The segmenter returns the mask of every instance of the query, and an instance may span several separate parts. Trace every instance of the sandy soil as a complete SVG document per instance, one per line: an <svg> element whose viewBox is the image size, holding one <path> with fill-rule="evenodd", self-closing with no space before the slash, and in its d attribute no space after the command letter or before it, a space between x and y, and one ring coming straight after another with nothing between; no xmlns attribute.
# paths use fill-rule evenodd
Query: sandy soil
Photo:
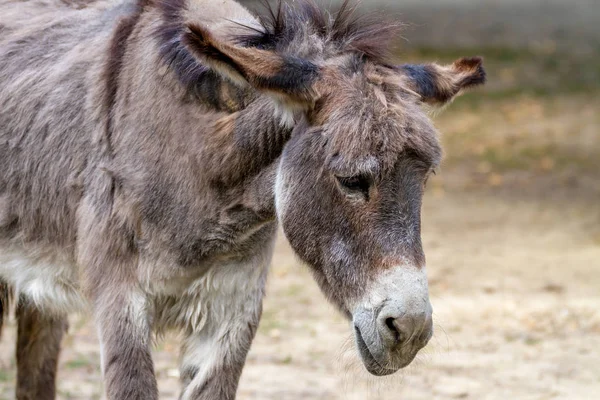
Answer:
<svg viewBox="0 0 600 400"><path fill-rule="evenodd" d="M430 344L410 367L391 377L376 380L365 372L355 354L348 324L326 303L305 267L299 265L283 239L278 244L271 274L263 319L240 384L239 399L454 399L594 399L600 394L600 168L599 104L597 98L540 99L526 97L473 105L467 101L452 106L438 120L448 154L444 167L430 183L423 211L423 233L437 331ZM73 318L60 366L59 399L99 399L102 393L97 343L92 324L82 316ZM172 337L156 345L156 367L162 399L174 399L178 396L177 339ZM0 399L14 398L14 323L10 323L0 346Z"/></svg>

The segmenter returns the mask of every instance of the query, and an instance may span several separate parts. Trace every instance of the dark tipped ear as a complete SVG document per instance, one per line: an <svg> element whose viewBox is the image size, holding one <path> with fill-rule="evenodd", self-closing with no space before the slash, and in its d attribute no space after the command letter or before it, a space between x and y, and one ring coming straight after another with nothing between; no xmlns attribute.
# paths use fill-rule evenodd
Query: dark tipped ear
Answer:
<svg viewBox="0 0 600 400"><path fill-rule="evenodd" d="M424 102L431 104L443 104L451 100L463 90L475 86L485 83L486 75L483 65L483 61L481 57L474 57L470 58L462 58L456 61L451 65L447 66L443 66L435 64L411 65L403 65L399 68L407 76L411 90L419 94Z"/></svg>
<svg viewBox="0 0 600 400"><path fill-rule="evenodd" d="M297 57L281 55L275 52L256 48L238 46L216 37L205 27L197 25L189 25L183 37L183 42L194 55L211 68L235 82L241 85L248 84L259 90L270 92L288 101L297 102L314 102L315 96L313 85L319 74L319 68L315 64Z"/></svg>

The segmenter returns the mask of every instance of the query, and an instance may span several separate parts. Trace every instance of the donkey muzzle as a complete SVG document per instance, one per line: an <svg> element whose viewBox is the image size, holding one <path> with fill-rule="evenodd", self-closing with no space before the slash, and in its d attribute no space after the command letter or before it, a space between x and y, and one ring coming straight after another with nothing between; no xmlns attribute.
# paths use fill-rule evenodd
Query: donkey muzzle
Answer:
<svg viewBox="0 0 600 400"><path fill-rule="evenodd" d="M433 334L432 308L429 302L426 277L424 269L409 267L398 267L390 274L386 274L386 279L379 280L379 284L374 285L373 290L367 301L357 307L353 314L354 329L356 344L365 367L372 374L378 376L389 375L410 364L421 349L428 343Z"/></svg>

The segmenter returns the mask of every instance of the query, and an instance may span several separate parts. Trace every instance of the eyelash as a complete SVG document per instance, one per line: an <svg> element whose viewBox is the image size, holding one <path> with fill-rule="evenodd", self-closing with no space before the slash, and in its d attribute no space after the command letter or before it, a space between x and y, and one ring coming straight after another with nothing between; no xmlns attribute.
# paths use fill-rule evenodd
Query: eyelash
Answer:
<svg viewBox="0 0 600 400"><path fill-rule="evenodd" d="M437 171L435 169L431 169L426 175L423 186L426 187L426 186L431 175L437 175Z"/></svg>

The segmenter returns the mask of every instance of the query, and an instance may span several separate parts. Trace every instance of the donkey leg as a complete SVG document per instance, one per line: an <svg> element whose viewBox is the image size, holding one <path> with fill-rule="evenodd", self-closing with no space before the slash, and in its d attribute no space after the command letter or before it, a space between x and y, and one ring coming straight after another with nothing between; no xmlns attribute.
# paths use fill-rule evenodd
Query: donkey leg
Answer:
<svg viewBox="0 0 600 400"><path fill-rule="evenodd" d="M150 316L146 297L133 289L116 291L100 296L94 300L96 305L95 316L101 347L101 360L107 398L111 400L158 400L158 393L150 347L151 340Z"/></svg>
<svg viewBox="0 0 600 400"><path fill-rule="evenodd" d="M238 384L244 364L258 325L259 316L252 318L226 321L225 324L236 324L228 329L220 329L203 335L197 334L192 334L185 339L182 351L183 355L180 369L180 373L183 385L183 390L179 400L231 400L235 399Z"/></svg>
<svg viewBox="0 0 600 400"><path fill-rule="evenodd" d="M262 311L266 270L259 267L254 273L257 280L247 275L242 287L234 285L227 288L221 287L219 296L210 298L210 315L207 325L198 332L190 331L183 342L180 372L183 388L180 400L234 400L240 377L251 344L257 329ZM229 283L235 282L237 277L229 277Z"/></svg>
<svg viewBox="0 0 600 400"><path fill-rule="evenodd" d="M136 274L139 263L138 250L134 241L133 223L124 217L128 215L122 203L121 208L115 207L115 183L100 176L98 184L105 189L113 189L84 198L78 211L78 264L82 266L82 280L85 293L92 307L101 348L101 360L106 396L108 400L158 400L158 393L150 347L151 343L152 308L151 303L142 288Z"/></svg>
<svg viewBox="0 0 600 400"><path fill-rule="evenodd" d="M67 315L59 316L42 314L33 303L28 302L26 298L21 297L18 303L16 313L18 321L18 334L16 354L18 366L16 396L17 400L51 400L55 398L55 383L57 366L62 338L68 327Z"/></svg>
<svg viewBox="0 0 600 400"><path fill-rule="evenodd" d="M11 296L11 289L7 282L0 278L0 338L1 338L4 320L8 316L10 304L9 303Z"/></svg>

